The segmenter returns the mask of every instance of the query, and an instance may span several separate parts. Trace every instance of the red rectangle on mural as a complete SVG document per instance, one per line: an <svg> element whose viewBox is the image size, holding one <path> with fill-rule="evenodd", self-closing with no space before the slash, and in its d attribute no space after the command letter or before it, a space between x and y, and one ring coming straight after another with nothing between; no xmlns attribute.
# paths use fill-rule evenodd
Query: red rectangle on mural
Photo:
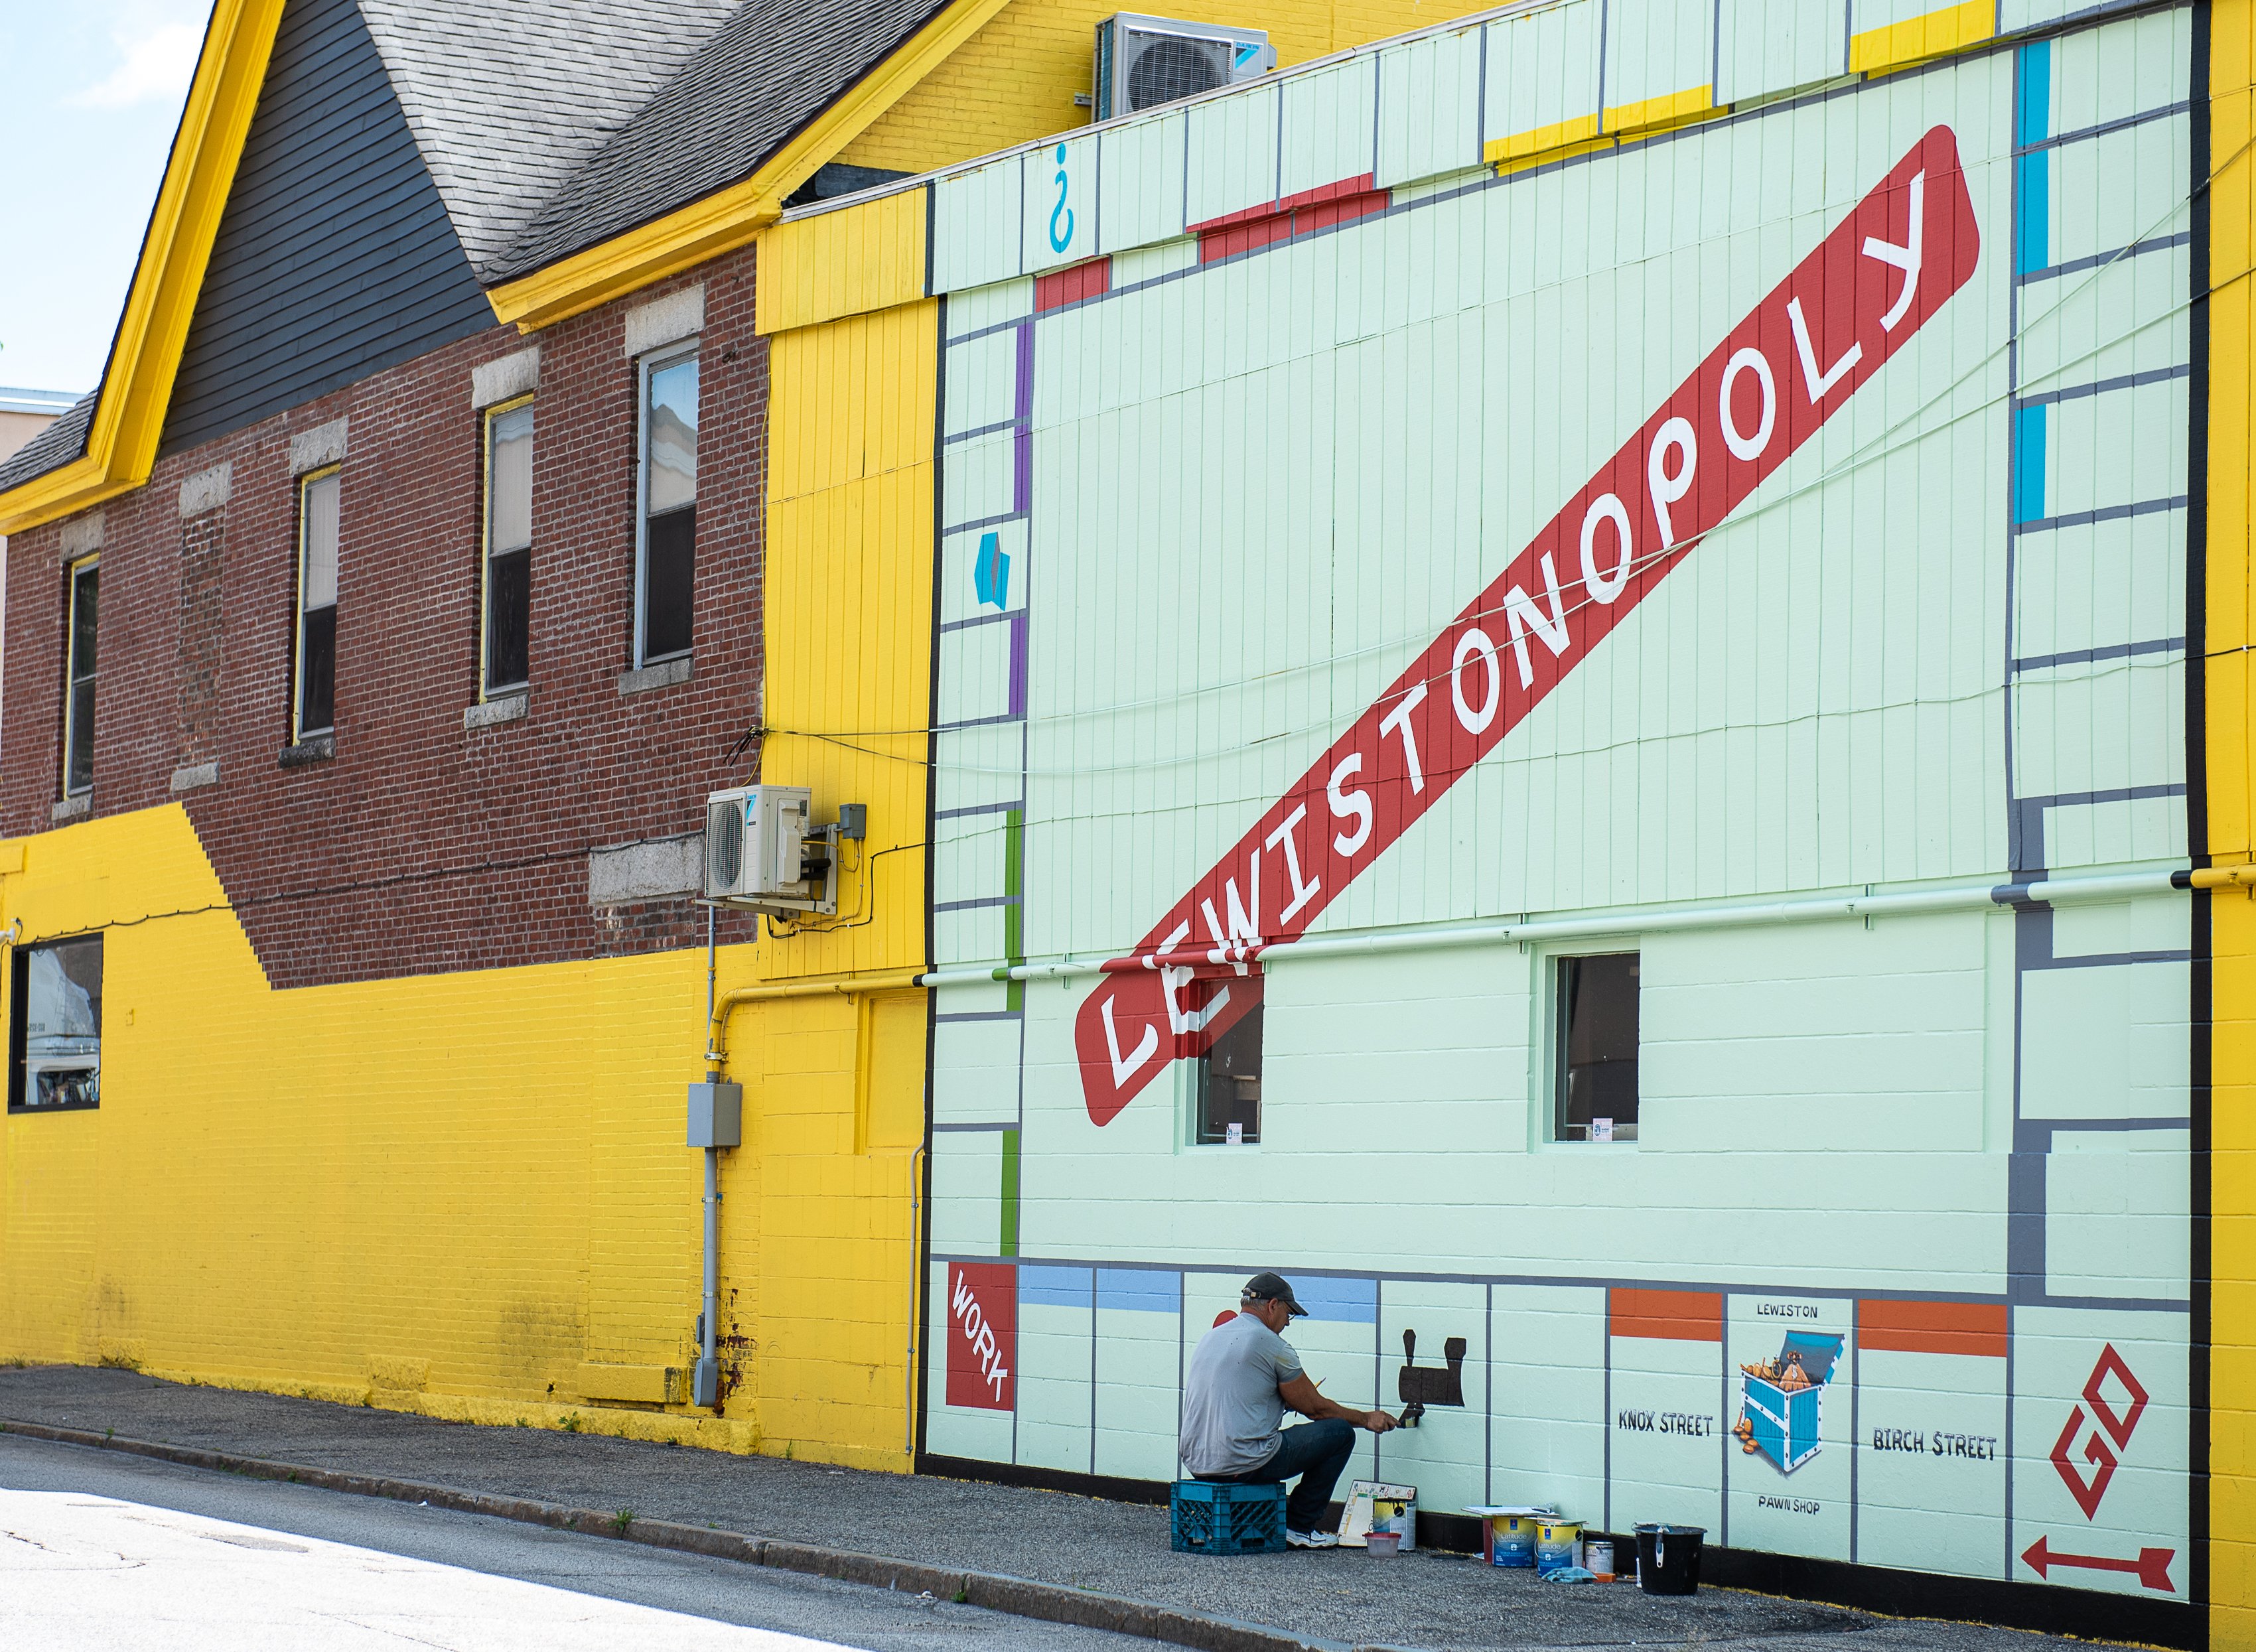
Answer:
<svg viewBox="0 0 2256 1652"><path fill-rule="evenodd" d="M946 1400L949 1405L1007 1411L1014 1409L1017 1288L1014 1263L949 1263L948 1267Z"/></svg>
<svg viewBox="0 0 2256 1652"><path fill-rule="evenodd" d="M1638 1289L1615 1289L1609 1290L1609 1330L1612 1336L1655 1339L1721 1342L1723 1332L1722 1294Z"/></svg>
<svg viewBox="0 0 2256 1652"><path fill-rule="evenodd" d="M1037 277L1035 285L1036 313L1041 313L1106 293L1110 290L1110 258L1106 257Z"/></svg>
<svg viewBox="0 0 2256 1652"><path fill-rule="evenodd" d="M1863 1349L2004 1358L2007 1353L2008 1311L2003 1303L1863 1300L1858 1304L1858 1342Z"/></svg>

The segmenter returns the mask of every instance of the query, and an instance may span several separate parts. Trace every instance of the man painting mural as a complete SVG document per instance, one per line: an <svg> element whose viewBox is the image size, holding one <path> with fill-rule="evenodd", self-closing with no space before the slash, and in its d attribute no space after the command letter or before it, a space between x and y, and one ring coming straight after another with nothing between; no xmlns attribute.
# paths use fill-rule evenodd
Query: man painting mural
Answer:
<svg viewBox="0 0 2256 1652"><path fill-rule="evenodd" d="M1397 1425L1385 1410L1357 1411L1323 1397L1306 1374L1300 1356L1280 1335L1293 1318L1306 1316L1287 1280L1266 1270L1248 1280L1241 1293L1240 1311L1205 1332L1191 1356L1187 1374L1178 1451L1187 1472L1200 1480L1242 1485L1301 1478L1286 1501L1287 1541L1296 1549L1336 1547L1337 1534L1317 1529L1353 1448L1356 1427L1383 1434ZM1310 1418L1308 1423L1280 1430L1287 1408Z"/></svg>

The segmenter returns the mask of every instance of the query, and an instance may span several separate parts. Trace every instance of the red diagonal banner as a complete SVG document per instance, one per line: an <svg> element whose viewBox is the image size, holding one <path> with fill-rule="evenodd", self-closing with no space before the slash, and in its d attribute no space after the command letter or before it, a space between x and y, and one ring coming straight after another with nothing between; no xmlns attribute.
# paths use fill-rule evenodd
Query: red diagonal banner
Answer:
<svg viewBox="0 0 2256 1652"><path fill-rule="evenodd" d="M1089 1115L1105 1125L1174 1058L1200 1055L1258 1000L1257 982L1192 984L1198 969L1243 971L1265 946L1294 938L1548 693L1689 551L1840 408L1972 275L1980 239L1951 130L1935 127L1717 347L1549 524L1146 937L1134 957L1116 960L1077 1016L1075 1038Z"/></svg>

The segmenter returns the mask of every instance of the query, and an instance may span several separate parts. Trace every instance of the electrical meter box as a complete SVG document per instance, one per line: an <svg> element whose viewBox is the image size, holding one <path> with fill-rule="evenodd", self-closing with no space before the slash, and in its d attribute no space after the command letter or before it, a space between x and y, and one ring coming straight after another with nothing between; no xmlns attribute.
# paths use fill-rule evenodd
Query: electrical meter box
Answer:
<svg viewBox="0 0 2256 1652"><path fill-rule="evenodd" d="M687 1087L687 1145L694 1148L734 1148L741 1145L741 1086L730 1082L694 1083Z"/></svg>

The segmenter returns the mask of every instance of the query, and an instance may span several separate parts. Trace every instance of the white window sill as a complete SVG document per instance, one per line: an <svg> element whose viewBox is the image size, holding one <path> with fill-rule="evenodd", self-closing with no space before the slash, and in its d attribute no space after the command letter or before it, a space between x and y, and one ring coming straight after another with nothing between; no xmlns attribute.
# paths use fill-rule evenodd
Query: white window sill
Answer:
<svg viewBox="0 0 2256 1652"><path fill-rule="evenodd" d="M83 793L57 801L51 808L51 820L57 825L88 814L91 807L91 793Z"/></svg>
<svg viewBox="0 0 2256 1652"><path fill-rule="evenodd" d="M694 676L692 657L686 655L620 673L617 679L617 692L623 697L688 682Z"/></svg>
<svg viewBox="0 0 2256 1652"><path fill-rule="evenodd" d="M466 707L462 715L462 726L466 732L495 727L522 719L526 715L529 703L529 689L518 688L498 692L492 698Z"/></svg>

